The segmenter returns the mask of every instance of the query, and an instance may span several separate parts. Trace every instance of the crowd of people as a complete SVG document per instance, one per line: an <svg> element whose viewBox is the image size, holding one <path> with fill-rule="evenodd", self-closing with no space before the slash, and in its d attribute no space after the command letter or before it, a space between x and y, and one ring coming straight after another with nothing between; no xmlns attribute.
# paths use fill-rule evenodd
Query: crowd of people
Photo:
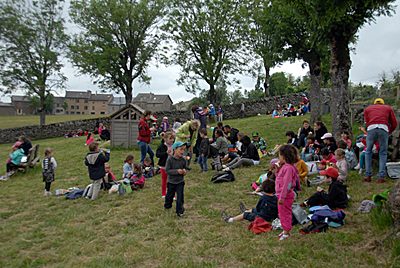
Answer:
<svg viewBox="0 0 400 268"><path fill-rule="evenodd" d="M243 166L249 167L259 165L264 157L272 157L267 174L262 174L252 186L254 193L262 195L255 208L249 210L241 203L241 214L232 217L224 211L223 218L228 224L245 219L252 222L258 217L269 224L278 217L283 230L279 237L280 241L289 238L292 227L292 206L302 187L311 185L310 172L311 163L317 166L316 172L323 178L322 183L329 183L327 191L319 186L313 195L301 202L302 207L327 206L332 210L345 209L348 203L346 181L349 170L357 169L361 172L365 169L365 182L372 182L372 156L374 152L378 153L379 163L378 183L385 183L385 167L387 155L388 136L397 128L397 121L392 108L384 103L383 99L378 98L364 111L366 129L362 128L363 134L355 141L351 140L348 132L343 131L338 142L322 121L315 122L313 128L306 119L297 131L286 131L287 144L277 145L267 152L267 142L256 130L249 135L230 125L225 125L218 119L214 128L208 125L210 114L217 117L217 112L210 107L206 109L196 106L192 107L193 119L183 123L177 120L171 124L165 116L161 122L161 140L154 153L150 145L154 129L151 123L151 111L145 111L138 124L138 144L140 151L140 160L136 163L133 155L127 155L122 167L123 175L119 181L109 166L110 151L102 149L90 133L87 134L87 144L89 151L84 159L92 183L86 198L97 200L100 190L117 191L122 186L132 191L142 189L148 179L159 173L161 174L161 196L164 200L164 208L169 210L176 199L176 215L182 217L185 211L184 202L185 175L190 171L192 162L198 164L201 172L207 172L209 166L217 171L228 172ZM31 142L23 136L13 145L7 165L7 172L13 171L27 154L32 146ZM51 148L47 148L42 162L43 178L45 185L44 195L51 195L50 188L55 178L56 161ZM105 129L104 125L99 125L97 133L101 136ZM155 156L158 160L157 165L154 160Z"/></svg>

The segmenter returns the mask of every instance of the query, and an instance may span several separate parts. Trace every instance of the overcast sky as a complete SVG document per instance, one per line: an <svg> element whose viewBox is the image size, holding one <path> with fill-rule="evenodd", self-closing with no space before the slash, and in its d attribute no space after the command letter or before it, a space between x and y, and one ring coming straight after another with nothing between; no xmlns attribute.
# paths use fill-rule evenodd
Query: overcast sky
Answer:
<svg viewBox="0 0 400 268"><path fill-rule="evenodd" d="M400 0L397 0L396 14L391 17L378 17L375 24L365 25L359 32L359 38L355 48L355 52L351 54L352 63L352 67L350 71L350 80L357 83L361 82L375 85L379 79L380 73L385 72L389 74L393 71L400 71ZM139 93L148 92L152 92L158 94L169 94L174 103L189 100L195 96L186 92L183 87L179 87L176 83L180 71L178 66L167 66L159 65L157 68L153 63L148 70L148 74L152 77L150 85L143 85L135 82L134 87L134 97ZM66 89L83 91L87 90L100 91L91 81L90 77L81 75L74 69L70 63L66 62L63 72L67 77ZM281 71L292 74L296 77L306 75L308 68L302 69L300 61L293 64L285 63L280 67L272 69L272 73ZM255 81L248 77L240 76L241 80L241 90L254 88ZM64 96L65 92L60 90L57 96ZM2 98L7 101L8 98ZM71 26L68 26L71 31Z"/></svg>

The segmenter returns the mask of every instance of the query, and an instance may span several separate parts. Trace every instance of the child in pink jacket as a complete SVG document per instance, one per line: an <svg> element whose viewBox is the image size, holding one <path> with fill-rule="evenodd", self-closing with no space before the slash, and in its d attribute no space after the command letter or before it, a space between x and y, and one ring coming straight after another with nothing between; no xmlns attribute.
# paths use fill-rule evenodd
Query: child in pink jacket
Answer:
<svg viewBox="0 0 400 268"><path fill-rule="evenodd" d="M279 236L279 240L284 240L289 238L292 227L292 206L295 196L294 189L299 186L299 179L298 172L294 164L298 161L298 153L296 148L292 145L284 145L279 148L279 158L281 167L278 172L276 176L275 185L275 189L278 200L278 215L282 225L283 231Z"/></svg>

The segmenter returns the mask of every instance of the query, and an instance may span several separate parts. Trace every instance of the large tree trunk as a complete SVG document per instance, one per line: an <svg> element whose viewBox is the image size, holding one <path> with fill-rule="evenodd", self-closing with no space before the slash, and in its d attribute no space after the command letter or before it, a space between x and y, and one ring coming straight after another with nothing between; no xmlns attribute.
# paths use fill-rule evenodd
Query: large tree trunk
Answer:
<svg viewBox="0 0 400 268"><path fill-rule="evenodd" d="M270 95L269 87L270 71L270 67L264 62L265 75L264 84L263 82L264 88L264 95L265 97L269 97Z"/></svg>
<svg viewBox="0 0 400 268"><path fill-rule="evenodd" d="M128 84L126 86L126 91L124 95L125 95L126 105L130 104L132 101L132 96L133 90L132 83Z"/></svg>
<svg viewBox="0 0 400 268"><path fill-rule="evenodd" d="M331 101L330 103L331 107L333 131L334 136L339 137L342 131L348 131L352 137L352 132L350 110L350 101L348 87L349 71L351 66L351 62L348 44L349 44L349 40L340 35L333 35L331 39L331 60L330 73L332 82Z"/></svg>
<svg viewBox="0 0 400 268"><path fill-rule="evenodd" d="M45 118L46 114L44 113L46 113L45 108L45 96L39 96L40 100L40 106L39 110L40 120L40 126L44 126L45 124Z"/></svg>
<svg viewBox="0 0 400 268"><path fill-rule="evenodd" d="M212 83L210 84L209 85L209 95L208 93L210 103L214 104L216 103L216 99L217 95L216 97L215 85Z"/></svg>
<svg viewBox="0 0 400 268"><path fill-rule="evenodd" d="M313 124L317 121L320 121L322 112L321 109L322 102L321 101L321 81L322 77L321 66L321 61L319 57L308 62L310 73L311 86L309 94L310 102L312 106L311 113L311 119L310 117L311 124Z"/></svg>

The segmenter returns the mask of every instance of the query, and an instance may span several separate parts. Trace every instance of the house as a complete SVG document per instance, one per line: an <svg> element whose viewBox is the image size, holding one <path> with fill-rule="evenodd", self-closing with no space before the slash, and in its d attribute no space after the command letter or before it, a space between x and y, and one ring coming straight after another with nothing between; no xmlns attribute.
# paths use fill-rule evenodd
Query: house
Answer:
<svg viewBox="0 0 400 268"><path fill-rule="evenodd" d="M66 114L83 114L102 115L108 113L108 105L112 102L113 98L113 94L94 94L90 91L66 91L65 100Z"/></svg>
<svg viewBox="0 0 400 268"><path fill-rule="evenodd" d="M66 113L65 108L66 108L65 99L64 97L54 97L53 100L53 107L52 114L59 115L64 114Z"/></svg>
<svg viewBox="0 0 400 268"><path fill-rule="evenodd" d="M125 107L126 103L125 97L113 97L113 98L112 102L108 105L108 114L112 114L124 107Z"/></svg>
<svg viewBox="0 0 400 268"><path fill-rule="evenodd" d="M31 115L35 113L37 111L36 110L32 105L30 98L27 96L12 95L11 97L11 101L15 108L17 116L18 115Z"/></svg>
<svg viewBox="0 0 400 268"><path fill-rule="evenodd" d="M0 115L3 116L12 116L16 115L16 111L14 105L12 103L8 103L0 102Z"/></svg>
<svg viewBox="0 0 400 268"><path fill-rule="evenodd" d="M172 109L172 103L173 103L169 95L158 95L151 93L139 93L132 101L132 103L139 106L140 107L145 110L149 110L153 112L166 111L171 111Z"/></svg>

